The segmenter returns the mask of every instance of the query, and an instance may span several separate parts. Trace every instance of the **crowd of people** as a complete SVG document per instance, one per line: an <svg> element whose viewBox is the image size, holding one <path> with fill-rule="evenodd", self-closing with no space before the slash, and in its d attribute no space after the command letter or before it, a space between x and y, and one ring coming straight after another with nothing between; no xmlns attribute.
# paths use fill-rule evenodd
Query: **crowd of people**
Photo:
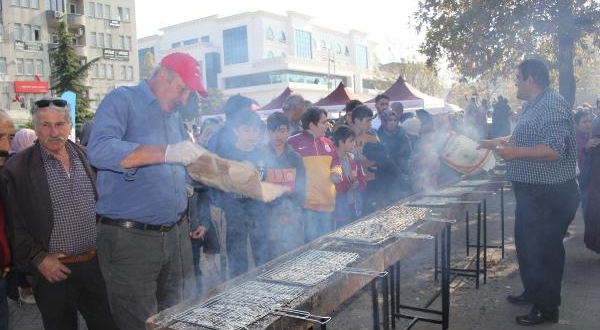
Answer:
<svg viewBox="0 0 600 330"><path fill-rule="evenodd" d="M531 312L516 319L522 325L557 321L564 251L561 242L578 206L580 189L586 222L586 245L600 254L600 224L598 203L588 203L599 199L600 121L590 108L573 113L562 97L549 87L546 67L535 61L524 61L518 69L518 97L526 102L511 138L511 110L505 98L499 95L493 105L491 127L487 127L485 111L473 96L462 122L447 117L437 118L424 110L405 112L401 102L391 102L385 93L375 97L375 111L357 100L348 101L340 118L332 122L323 108L309 106L302 96L294 93L285 102L281 112L274 112L264 122L253 109L254 100L233 94L224 105L225 121L210 117L188 131L176 109L189 102L190 93L203 93L196 61L188 54L174 53L164 57L151 78L132 87L119 87L108 94L99 106L94 123L82 146L67 140L73 123L67 102L55 98L39 99L32 110L33 130L20 130L16 136L9 116L0 110L0 154L2 202L0 206L0 261L3 267L0 288L5 296L10 266L16 266L23 293L31 286L46 329L77 329L77 312L83 316L89 329L144 329L147 318L229 278L233 278L370 213L423 190L434 189L461 176L439 159L450 131L455 129L479 141L480 148L490 149L508 163L508 179L513 182L517 203L515 237L524 293L509 297L509 302L534 304ZM221 191L190 180L185 167L208 153L254 166L263 181L287 187L287 193L267 203L237 193ZM6 298L0 295L0 329L8 329ZM548 255L556 261L549 265L543 262ZM554 276L538 277L540 272Z"/></svg>

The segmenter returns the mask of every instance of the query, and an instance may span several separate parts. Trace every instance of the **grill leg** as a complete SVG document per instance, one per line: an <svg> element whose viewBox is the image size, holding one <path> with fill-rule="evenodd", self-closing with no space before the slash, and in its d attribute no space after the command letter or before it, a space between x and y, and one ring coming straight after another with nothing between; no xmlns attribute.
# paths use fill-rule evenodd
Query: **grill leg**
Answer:
<svg viewBox="0 0 600 330"><path fill-rule="evenodd" d="M465 225L466 231L466 256L469 256L470 253L469 252L470 236L469 231L469 212L467 209L465 216L465 221L466 227Z"/></svg>
<svg viewBox="0 0 600 330"><path fill-rule="evenodd" d="M487 282L487 200L488 199L484 198L483 203L483 281L485 285Z"/></svg>
<svg viewBox="0 0 600 330"><path fill-rule="evenodd" d="M382 312L383 322L383 329L385 330L389 330L389 325L390 321L389 314L389 299L388 280L387 276L381 278L382 288L382 293L383 301L382 308L383 314Z"/></svg>
<svg viewBox="0 0 600 330"><path fill-rule="evenodd" d="M400 276L401 266L400 262L397 262L396 267L396 276L395 274L396 280L396 304L395 308L396 314L399 314L400 312Z"/></svg>
<svg viewBox="0 0 600 330"><path fill-rule="evenodd" d="M392 265L389 270L387 278L389 278L390 288L389 286L390 295L390 299L391 321L391 325L392 329L395 329L395 319L396 315L395 312L396 300L395 293L396 295L395 288L395 267L396 266Z"/></svg>
<svg viewBox="0 0 600 330"><path fill-rule="evenodd" d="M439 237L437 233L434 237L434 280L437 281L438 279L438 245Z"/></svg>
<svg viewBox="0 0 600 330"><path fill-rule="evenodd" d="M372 280L371 283L372 304L373 322L373 328L374 330L378 330L380 329L378 300L378 295L376 285L376 280Z"/></svg>
<svg viewBox="0 0 600 330"><path fill-rule="evenodd" d="M476 248L476 289L479 289L479 283L480 275L479 277L481 271L480 266L481 243L481 203L479 203L477 209L477 234L476 243L477 241Z"/></svg>
<svg viewBox="0 0 600 330"><path fill-rule="evenodd" d="M442 286L441 290L442 306L442 329L444 330L448 329L449 325L449 319L450 303L449 296L450 274L450 267L451 233L451 224L447 223L446 227L442 236Z"/></svg>
<svg viewBox="0 0 600 330"><path fill-rule="evenodd" d="M500 189L500 197L501 199L500 204L501 210L500 208L501 216L501 247L502 259L504 259L505 255L505 247L504 232L505 228L504 215L504 188L503 185Z"/></svg>

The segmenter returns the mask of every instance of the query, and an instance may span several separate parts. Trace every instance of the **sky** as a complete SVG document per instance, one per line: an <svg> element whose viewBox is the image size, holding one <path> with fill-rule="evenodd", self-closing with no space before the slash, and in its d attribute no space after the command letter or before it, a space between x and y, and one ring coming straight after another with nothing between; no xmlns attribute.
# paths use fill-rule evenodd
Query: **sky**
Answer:
<svg viewBox="0 0 600 330"><path fill-rule="evenodd" d="M218 15L224 17L245 12L261 10L284 15L287 10L300 12L312 16L314 24L346 32L355 29L368 33L369 38L380 44L375 50L382 63L401 60L401 58L418 59L423 58L416 52L422 39L409 24L412 14L418 9L417 0L402 0L400 10L398 10L399 3L380 0L357 2L333 0L305 0L293 1L253 0L244 2L228 0L197 1L189 0L170 0L166 1L146 0L135 0L135 4L138 38L160 33L159 29L172 25L212 15Z"/></svg>

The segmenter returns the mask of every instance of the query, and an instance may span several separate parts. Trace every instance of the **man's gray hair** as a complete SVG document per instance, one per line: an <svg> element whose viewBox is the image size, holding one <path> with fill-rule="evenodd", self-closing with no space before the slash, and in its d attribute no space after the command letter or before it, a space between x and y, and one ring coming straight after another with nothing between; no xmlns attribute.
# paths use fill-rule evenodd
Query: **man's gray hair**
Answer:
<svg viewBox="0 0 600 330"><path fill-rule="evenodd" d="M68 103L63 107L58 106L50 102L48 106L41 108L40 108L36 105L37 101L36 101L33 106L31 111L32 119L32 125L35 129L35 127L37 123L37 114L38 110L43 109L50 108L55 110L59 112L64 112L65 117L66 121L72 125L74 124L73 119L71 115L70 106ZM55 98L50 98L48 99L39 99L42 100L58 100Z"/></svg>
<svg viewBox="0 0 600 330"><path fill-rule="evenodd" d="M302 95L298 94L293 94L289 96L288 96L284 102L282 106L282 109L284 113L289 111L297 105L301 103L304 103L304 99Z"/></svg>

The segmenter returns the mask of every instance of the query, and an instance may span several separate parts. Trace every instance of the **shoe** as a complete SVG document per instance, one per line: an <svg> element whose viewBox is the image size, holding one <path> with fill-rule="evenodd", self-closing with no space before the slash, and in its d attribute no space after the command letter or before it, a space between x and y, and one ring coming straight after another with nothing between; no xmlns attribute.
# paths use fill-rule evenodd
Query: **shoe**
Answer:
<svg viewBox="0 0 600 330"><path fill-rule="evenodd" d="M24 288L19 288L19 299L20 303L25 304L35 305L36 303L35 298L31 289L32 288L28 288L22 289Z"/></svg>
<svg viewBox="0 0 600 330"><path fill-rule="evenodd" d="M540 324L545 323L557 323L559 319L558 309L548 311L544 311L535 307L528 313L528 314L516 317L516 322L521 325L531 326Z"/></svg>
<svg viewBox="0 0 600 330"><path fill-rule="evenodd" d="M531 301L526 297L524 293L523 293L519 295L508 295L506 299L509 302L516 305L526 305L531 303Z"/></svg>

